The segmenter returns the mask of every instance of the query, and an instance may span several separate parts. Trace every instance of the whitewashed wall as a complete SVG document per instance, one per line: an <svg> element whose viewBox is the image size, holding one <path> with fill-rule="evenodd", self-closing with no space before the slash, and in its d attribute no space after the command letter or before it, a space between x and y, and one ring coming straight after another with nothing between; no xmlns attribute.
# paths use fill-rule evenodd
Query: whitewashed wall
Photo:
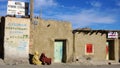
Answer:
<svg viewBox="0 0 120 68"><path fill-rule="evenodd" d="M29 41L30 33L29 35L30 31L29 33L30 29L30 20L28 19L18 18L14 18L9 17L5 18L5 32L4 43L5 59L8 61L18 62L19 61L24 62L25 60L27 61L29 57L28 54L29 56Z"/></svg>

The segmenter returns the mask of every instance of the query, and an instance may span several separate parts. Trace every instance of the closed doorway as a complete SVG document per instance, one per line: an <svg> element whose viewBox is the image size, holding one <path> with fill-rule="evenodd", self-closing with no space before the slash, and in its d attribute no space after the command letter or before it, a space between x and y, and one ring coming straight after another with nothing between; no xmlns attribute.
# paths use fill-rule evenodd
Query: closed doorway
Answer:
<svg viewBox="0 0 120 68"><path fill-rule="evenodd" d="M61 63L66 61L66 41L64 40L55 40L54 45L54 62L57 63Z"/></svg>

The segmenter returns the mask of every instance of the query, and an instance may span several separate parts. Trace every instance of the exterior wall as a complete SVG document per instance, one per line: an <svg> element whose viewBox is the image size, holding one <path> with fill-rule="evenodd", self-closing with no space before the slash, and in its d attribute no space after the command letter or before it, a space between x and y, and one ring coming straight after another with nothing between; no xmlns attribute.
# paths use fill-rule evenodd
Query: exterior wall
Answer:
<svg viewBox="0 0 120 68"><path fill-rule="evenodd" d="M75 54L76 58L81 60L82 59L86 59L90 57L91 60L105 60L106 58L106 34L102 34L98 32L99 33L94 32L92 35L91 32L87 33L81 32L76 32L75 35L75 40L74 38L75 41L75 45L74 43L75 47ZM94 54L89 56L90 55L85 55L85 45L87 44L93 44L94 50Z"/></svg>
<svg viewBox="0 0 120 68"><path fill-rule="evenodd" d="M5 19L5 29L4 44L4 59L6 63L28 63L29 55L28 56L29 52L29 40L30 26L30 21L29 19L21 18L7 17Z"/></svg>
<svg viewBox="0 0 120 68"><path fill-rule="evenodd" d="M119 39L119 63L120 61L120 37Z"/></svg>
<svg viewBox="0 0 120 68"><path fill-rule="evenodd" d="M52 61L54 61L54 44L55 40L66 40L66 53L67 51L66 55L67 53L66 59L67 57L66 62L70 62L72 59L72 54L73 48L72 50L73 46L72 48L73 42L72 44L73 40L72 42L73 39L72 34L72 28L70 23L66 22L55 21L49 20L45 20L37 19L38 23L38 24L34 26L32 23L31 30L32 28L31 33L32 34L31 37L33 40L32 44L34 44L30 46L31 50L30 48L31 53L35 53L33 52L37 50L38 52L39 50L39 54L44 53L47 55L45 56L52 58Z"/></svg>
<svg viewBox="0 0 120 68"><path fill-rule="evenodd" d="M118 63L119 59L119 39L115 39L115 61L117 61Z"/></svg>

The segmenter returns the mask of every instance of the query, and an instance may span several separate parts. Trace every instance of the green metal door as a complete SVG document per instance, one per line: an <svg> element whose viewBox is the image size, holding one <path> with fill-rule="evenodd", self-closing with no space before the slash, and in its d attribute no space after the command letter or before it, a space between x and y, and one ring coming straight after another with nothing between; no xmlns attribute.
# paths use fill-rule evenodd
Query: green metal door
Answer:
<svg viewBox="0 0 120 68"><path fill-rule="evenodd" d="M54 62L62 62L63 49L63 42L61 41L55 41L54 48Z"/></svg>

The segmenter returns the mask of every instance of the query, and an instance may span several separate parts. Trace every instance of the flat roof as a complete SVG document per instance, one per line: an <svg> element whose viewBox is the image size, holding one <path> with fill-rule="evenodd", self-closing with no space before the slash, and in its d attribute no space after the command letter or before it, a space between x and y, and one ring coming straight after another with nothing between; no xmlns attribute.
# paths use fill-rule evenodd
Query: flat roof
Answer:
<svg viewBox="0 0 120 68"><path fill-rule="evenodd" d="M72 33L81 32L99 32L108 34L110 32L118 32L118 36L120 37L120 30L98 30L86 29L76 29L72 31L74 32Z"/></svg>

